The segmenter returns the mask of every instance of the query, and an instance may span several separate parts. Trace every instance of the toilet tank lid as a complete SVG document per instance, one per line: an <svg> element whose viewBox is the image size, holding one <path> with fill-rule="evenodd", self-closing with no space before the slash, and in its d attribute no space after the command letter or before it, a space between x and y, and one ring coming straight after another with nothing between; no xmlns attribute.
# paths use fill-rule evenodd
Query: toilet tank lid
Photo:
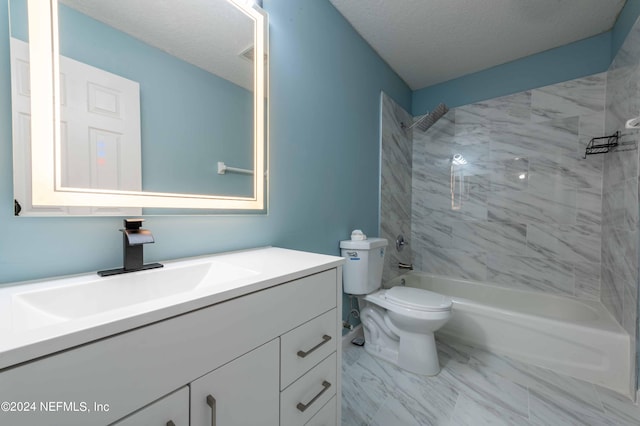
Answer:
<svg viewBox="0 0 640 426"><path fill-rule="evenodd" d="M387 240L383 238L369 238L365 240L345 240L340 242L340 248L348 249L363 250L368 250L381 247L386 247L388 244Z"/></svg>

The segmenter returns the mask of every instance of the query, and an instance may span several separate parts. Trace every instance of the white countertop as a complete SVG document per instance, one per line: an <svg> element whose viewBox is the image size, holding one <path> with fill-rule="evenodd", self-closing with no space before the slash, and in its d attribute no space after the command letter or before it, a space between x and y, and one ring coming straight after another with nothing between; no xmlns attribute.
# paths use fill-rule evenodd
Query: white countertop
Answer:
<svg viewBox="0 0 640 426"><path fill-rule="evenodd" d="M203 284L182 292L105 311L97 314L67 319L43 326L25 326L25 321L15 312L16 297L25 293L76 285L89 285L97 280L118 279L113 277L99 277L96 273L65 277L59 277L31 282L10 284L0 288L0 370L21 363L109 336L244 295L341 265L344 258L278 248L268 247L255 249L161 262L165 268L126 274L120 277L142 274L169 273L173 270L210 261L219 262L250 270L250 275L207 286L207 278L215 279L215 265L205 277Z"/></svg>

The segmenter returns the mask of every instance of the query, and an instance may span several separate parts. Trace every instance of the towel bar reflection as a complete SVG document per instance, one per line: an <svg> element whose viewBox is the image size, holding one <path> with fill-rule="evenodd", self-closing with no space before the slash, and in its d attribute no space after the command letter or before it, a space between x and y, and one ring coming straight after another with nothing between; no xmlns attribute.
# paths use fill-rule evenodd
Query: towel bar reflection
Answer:
<svg viewBox="0 0 640 426"><path fill-rule="evenodd" d="M224 162L219 162L217 163L218 169L218 174L226 174L226 172L238 173L243 174L253 174L254 172L253 170L238 168L226 166Z"/></svg>

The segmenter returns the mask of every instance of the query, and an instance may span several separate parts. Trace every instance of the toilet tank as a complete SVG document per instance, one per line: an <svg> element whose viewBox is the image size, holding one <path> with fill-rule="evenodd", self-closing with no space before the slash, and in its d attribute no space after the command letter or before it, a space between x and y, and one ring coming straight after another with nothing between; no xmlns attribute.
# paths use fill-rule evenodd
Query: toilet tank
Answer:
<svg viewBox="0 0 640 426"><path fill-rule="evenodd" d="M343 289L345 293L350 294L359 295L372 293L381 287L381 283L385 252L387 244L387 240L382 238L372 238L364 240L346 240L340 242L341 255L346 258L346 262L343 268Z"/></svg>

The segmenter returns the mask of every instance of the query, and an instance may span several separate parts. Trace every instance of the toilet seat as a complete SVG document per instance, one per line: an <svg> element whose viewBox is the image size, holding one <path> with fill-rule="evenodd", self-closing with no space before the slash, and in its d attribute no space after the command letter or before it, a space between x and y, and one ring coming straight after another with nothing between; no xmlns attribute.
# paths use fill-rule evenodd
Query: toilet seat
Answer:
<svg viewBox="0 0 640 426"><path fill-rule="evenodd" d="M451 310L452 300L450 297L426 290L422 289L401 286L397 286L385 291L384 296L387 302L400 307L419 311L430 312L439 312Z"/></svg>

